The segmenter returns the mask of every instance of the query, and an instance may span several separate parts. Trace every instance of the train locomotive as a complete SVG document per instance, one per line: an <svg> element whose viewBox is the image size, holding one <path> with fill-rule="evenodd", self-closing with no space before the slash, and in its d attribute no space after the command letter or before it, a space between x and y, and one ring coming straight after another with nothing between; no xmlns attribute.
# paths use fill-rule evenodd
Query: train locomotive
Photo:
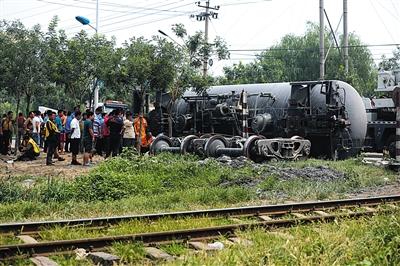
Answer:
<svg viewBox="0 0 400 266"><path fill-rule="evenodd" d="M173 124L173 137L168 137L164 134L157 135L150 149L153 154L166 151L184 154L193 153L203 156L216 157L226 155L233 157L240 156L245 156L254 161L261 161L273 158L277 159L294 160L311 156L332 159L344 159L355 155L360 152L365 140L367 120L362 98L352 86L344 82L335 80L315 81L284 83L230 85L211 87L200 95L190 89L170 107ZM164 96L159 110L164 110L171 102ZM164 118L149 123L159 123L162 128L167 128Z"/></svg>

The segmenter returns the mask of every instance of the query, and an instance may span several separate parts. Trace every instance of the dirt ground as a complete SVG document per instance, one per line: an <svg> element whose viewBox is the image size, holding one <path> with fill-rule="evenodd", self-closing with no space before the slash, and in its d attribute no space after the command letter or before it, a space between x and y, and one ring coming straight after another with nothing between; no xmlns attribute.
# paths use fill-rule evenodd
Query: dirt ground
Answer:
<svg viewBox="0 0 400 266"><path fill-rule="evenodd" d="M61 156L66 159L62 162L55 160L53 166L46 166L46 154L42 152L38 159L32 161L10 162L14 157L0 155L0 179L7 177L19 176L40 177L58 177L70 179L86 173L90 171L96 164L103 160L103 157L97 156L96 155L93 159L94 166L80 166L71 165L71 154L67 153ZM83 160L82 155L78 155L78 161L82 163Z"/></svg>
<svg viewBox="0 0 400 266"><path fill-rule="evenodd" d="M393 184L385 185L383 185L378 187L365 189L349 194L349 198L366 197L376 197L388 195L400 195L400 181L397 182Z"/></svg>

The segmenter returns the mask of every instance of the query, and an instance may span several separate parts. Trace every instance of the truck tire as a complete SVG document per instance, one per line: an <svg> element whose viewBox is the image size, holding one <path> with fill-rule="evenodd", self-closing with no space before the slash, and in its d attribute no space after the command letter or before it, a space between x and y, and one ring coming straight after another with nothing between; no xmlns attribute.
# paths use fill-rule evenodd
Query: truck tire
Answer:
<svg viewBox="0 0 400 266"><path fill-rule="evenodd" d="M387 143L386 141L386 147L388 151L391 158L395 158L396 156L396 145L395 136L390 136L388 139Z"/></svg>

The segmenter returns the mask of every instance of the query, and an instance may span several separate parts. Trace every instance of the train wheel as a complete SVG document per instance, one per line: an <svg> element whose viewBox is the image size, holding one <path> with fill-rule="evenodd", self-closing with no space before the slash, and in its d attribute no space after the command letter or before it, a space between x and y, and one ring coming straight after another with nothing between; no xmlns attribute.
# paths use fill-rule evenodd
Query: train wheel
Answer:
<svg viewBox="0 0 400 266"><path fill-rule="evenodd" d="M244 150L243 148L244 153L243 155L249 159L257 163L260 162L264 161L265 159L263 156L259 155L257 155L255 151L256 143L258 140L263 139L263 137L256 135L252 135L254 136L251 136L245 141L244 146Z"/></svg>
<svg viewBox="0 0 400 266"><path fill-rule="evenodd" d="M228 147L228 143L225 137L217 135L210 137L205 144L204 151L205 149L205 155L208 157L217 157L217 150L220 148L226 148Z"/></svg>
<svg viewBox="0 0 400 266"><path fill-rule="evenodd" d="M396 156L396 137L394 136L390 136L387 141L386 144L386 148L389 153L389 155L391 158L395 158Z"/></svg>
<svg viewBox="0 0 400 266"><path fill-rule="evenodd" d="M154 154L153 155L161 152L167 148L171 147L172 146L172 142L170 138L164 135L161 135L161 134L157 136L151 144L150 147L150 154Z"/></svg>
<svg viewBox="0 0 400 266"><path fill-rule="evenodd" d="M193 140L199 137L195 136L196 135L187 135L182 141L180 147L180 152L181 154L194 153Z"/></svg>

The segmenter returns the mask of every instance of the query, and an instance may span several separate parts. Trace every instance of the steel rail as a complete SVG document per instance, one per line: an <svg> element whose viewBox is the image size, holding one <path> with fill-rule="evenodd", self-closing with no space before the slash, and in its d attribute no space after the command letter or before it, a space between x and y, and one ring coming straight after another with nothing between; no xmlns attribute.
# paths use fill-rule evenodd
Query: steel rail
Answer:
<svg viewBox="0 0 400 266"><path fill-rule="evenodd" d="M116 242L139 242L145 245L162 244L183 242L191 240L212 239L218 238L221 236L233 236L237 230L246 230L258 228L272 229L271 228L287 227L321 221L329 222L339 218L356 218L371 215L377 213L377 211L364 211L362 212L354 212L346 214L333 214L291 219L284 219L267 221L252 223L237 224L231 225L183 230L147 233L122 235L118 236L112 236L71 240L52 241L46 242L41 242L30 244L17 244L0 246L0 261L7 261L19 258L26 258L35 255L64 254L72 251L78 248L83 248L90 251L101 250L111 245Z"/></svg>
<svg viewBox="0 0 400 266"><path fill-rule="evenodd" d="M36 234L41 231L50 227L61 226L67 226L71 227L80 226L87 226L94 227L118 224L119 223L136 219L141 220L147 220L151 221L166 218L176 218L199 217L214 217L245 216L268 215L281 215L292 212L303 212L317 210L324 210L344 207L359 206L372 206L384 203L391 203L400 202L400 195L393 195L389 196L375 197L324 201L317 201L285 204L273 205L255 206L232 208L217 209L190 211L150 214L108 217L80 219L51 221L28 222L10 223L0 224L0 235L9 234Z"/></svg>

